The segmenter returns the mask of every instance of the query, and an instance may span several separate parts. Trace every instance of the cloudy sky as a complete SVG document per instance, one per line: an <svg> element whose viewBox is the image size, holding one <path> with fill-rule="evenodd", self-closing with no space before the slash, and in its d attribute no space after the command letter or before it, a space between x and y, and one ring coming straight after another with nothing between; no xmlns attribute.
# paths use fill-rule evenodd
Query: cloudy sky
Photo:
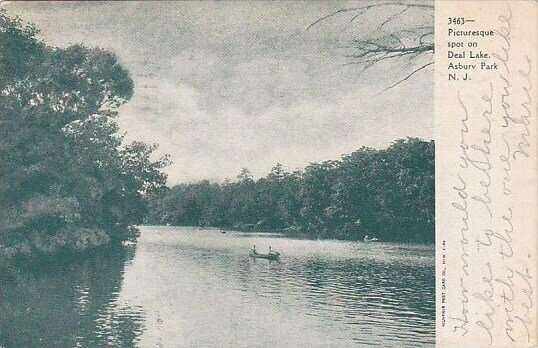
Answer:
<svg viewBox="0 0 538 348"><path fill-rule="evenodd" d="M77 43L105 48L116 53L121 63L131 72L135 85L135 94L131 101L121 108L118 123L128 139L160 144L159 153L169 153L174 163L166 169L170 184L208 179L217 181L235 177L244 166L256 176L264 175L279 161L288 170L302 168L312 162L338 158L363 146L382 148L401 137L416 136L426 139L433 139L433 69L425 69L408 81L386 92L381 91L413 70L413 62L397 62L380 64L362 73L356 64L349 64L350 42L354 36L374 31L390 11L376 11L351 24L347 14L331 18L308 30L305 29L317 19L334 11L365 4L350 1L300 2L206 2L18 2L5 4L7 11L35 24L41 30L40 37L50 45L62 47ZM431 24L434 18L410 12L406 17Z"/></svg>

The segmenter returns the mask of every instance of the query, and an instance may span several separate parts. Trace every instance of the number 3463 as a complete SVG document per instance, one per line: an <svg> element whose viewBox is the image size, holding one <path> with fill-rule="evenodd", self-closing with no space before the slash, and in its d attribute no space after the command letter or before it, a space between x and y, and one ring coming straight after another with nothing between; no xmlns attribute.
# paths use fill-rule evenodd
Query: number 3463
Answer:
<svg viewBox="0 0 538 348"><path fill-rule="evenodd" d="M448 25L461 25L465 24L466 21L464 17L449 17L448 20Z"/></svg>

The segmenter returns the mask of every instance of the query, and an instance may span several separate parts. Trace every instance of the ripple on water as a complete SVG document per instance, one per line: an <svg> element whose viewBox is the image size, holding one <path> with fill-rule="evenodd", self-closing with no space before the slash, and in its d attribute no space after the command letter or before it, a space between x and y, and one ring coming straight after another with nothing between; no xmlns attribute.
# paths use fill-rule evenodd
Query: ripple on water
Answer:
<svg viewBox="0 0 538 348"><path fill-rule="evenodd" d="M10 311L1 311L0 343L10 346L217 346L221 347L252 346L306 347L319 345L344 347L357 346L409 347L434 345L435 337L434 284L434 260L433 247L386 243L368 244L357 242L295 240L278 235L254 234L168 227L144 227L138 244L129 255L109 255L61 270L28 276L2 289L0 299ZM259 250L267 250L269 246L282 253L281 261L253 260L247 256L254 243ZM51 329L39 335L28 328L37 324Z"/></svg>

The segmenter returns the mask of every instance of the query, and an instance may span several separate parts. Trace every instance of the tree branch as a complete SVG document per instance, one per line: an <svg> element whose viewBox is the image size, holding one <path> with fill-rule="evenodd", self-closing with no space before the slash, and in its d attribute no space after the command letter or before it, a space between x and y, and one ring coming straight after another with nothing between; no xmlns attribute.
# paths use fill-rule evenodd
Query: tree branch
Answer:
<svg viewBox="0 0 538 348"><path fill-rule="evenodd" d="M343 65L355 64L362 65L361 71L368 69L381 61L403 59L409 62L413 61L420 56L433 54L435 47L433 41L434 30L433 23L433 5L420 3L409 3L385 2L338 10L320 18L308 26L307 30L330 18L346 13L352 13L351 22L357 21L362 16L366 16L369 10L384 8L389 9L392 13L388 15L378 24L373 33L369 31L361 31L352 41L355 52L346 57L357 60ZM404 24L392 25L388 24L397 24L399 19L412 9L427 11L428 15L432 18L431 23L415 23L415 27L404 27ZM407 80L418 72L433 64L432 62L423 65L410 73L404 78L393 84L384 90L388 90ZM366 32L362 37L359 35Z"/></svg>
<svg viewBox="0 0 538 348"><path fill-rule="evenodd" d="M430 62L426 64L425 64L420 67L416 69L405 77L392 85L388 87L381 92L379 94L393 88L394 87L406 81L407 80L416 73L420 71L433 64L434 64L434 62Z"/></svg>

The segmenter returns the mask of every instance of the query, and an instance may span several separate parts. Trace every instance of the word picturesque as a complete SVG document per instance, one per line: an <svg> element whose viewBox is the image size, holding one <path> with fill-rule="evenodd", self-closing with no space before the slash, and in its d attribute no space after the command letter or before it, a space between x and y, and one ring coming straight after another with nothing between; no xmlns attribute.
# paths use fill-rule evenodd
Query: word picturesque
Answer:
<svg viewBox="0 0 538 348"><path fill-rule="evenodd" d="M492 30L458 30L450 28L449 30L448 28L448 36L470 36L479 37L494 36L494 31Z"/></svg>

